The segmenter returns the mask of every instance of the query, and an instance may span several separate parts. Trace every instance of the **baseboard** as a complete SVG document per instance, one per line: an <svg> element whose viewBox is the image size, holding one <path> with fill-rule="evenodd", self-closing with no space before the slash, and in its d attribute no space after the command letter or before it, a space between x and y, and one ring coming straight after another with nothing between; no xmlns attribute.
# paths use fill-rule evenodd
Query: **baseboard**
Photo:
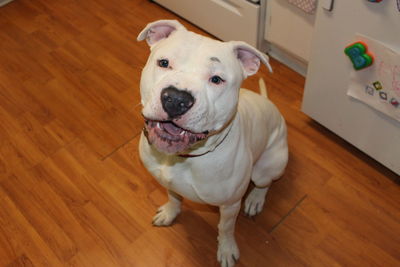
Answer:
<svg viewBox="0 0 400 267"><path fill-rule="evenodd" d="M5 5L14 0L0 0L0 7Z"/></svg>
<svg viewBox="0 0 400 267"><path fill-rule="evenodd" d="M277 60L300 74L305 77L307 73L307 63L299 59L292 55L288 52L282 49L275 45L269 43L268 48L268 54L273 58Z"/></svg>

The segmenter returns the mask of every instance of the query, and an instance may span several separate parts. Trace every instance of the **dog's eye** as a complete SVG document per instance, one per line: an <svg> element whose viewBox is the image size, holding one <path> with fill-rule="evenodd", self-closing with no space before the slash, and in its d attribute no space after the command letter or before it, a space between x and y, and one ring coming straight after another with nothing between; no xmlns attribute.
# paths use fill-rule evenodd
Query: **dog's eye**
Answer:
<svg viewBox="0 0 400 267"><path fill-rule="evenodd" d="M158 66L164 68L168 68L169 66L169 61L166 59L160 59L162 60L158 60Z"/></svg>
<svg viewBox="0 0 400 267"><path fill-rule="evenodd" d="M219 84L225 81L220 77L216 75L214 77L213 75L210 79L211 82L215 84Z"/></svg>

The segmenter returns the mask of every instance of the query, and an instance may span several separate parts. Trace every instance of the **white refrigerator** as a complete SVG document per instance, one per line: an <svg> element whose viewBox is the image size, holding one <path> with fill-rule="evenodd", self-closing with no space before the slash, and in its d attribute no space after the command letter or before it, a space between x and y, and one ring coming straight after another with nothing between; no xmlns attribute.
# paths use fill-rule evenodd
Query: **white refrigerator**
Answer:
<svg viewBox="0 0 400 267"><path fill-rule="evenodd" d="M355 98L349 95L349 88L359 83L358 94L370 94L382 98L376 101L377 106L383 105L395 113L400 114L396 108L400 109L400 105L395 106L393 101L396 97L400 100L400 83L396 91L387 84L383 90L391 90L392 100L383 99L382 88L375 88L369 85L374 78L367 73L379 72L378 69L382 67L382 56L376 51L370 51L374 59L373 64L365 69L355 70L349 57L344 52L345 47L357 41L361 34L367 38L366 45L368 47L368 40L375 40L391 49L393 56L386 59L390 64L385 65L386 74L393 75L393 84L396 77L400 81L400 71L397 73L392 70L400 69L400 62L395 55L400 53L400 0L383 0L379 2L371 2L367 0L335 0L330 11L330 1L320 1L317 12L303 102L303 111L315 120L398 174L400 174L400 119L381 112L374 103L370 104ZM392 107L388 101L392 101Z"/></svg>

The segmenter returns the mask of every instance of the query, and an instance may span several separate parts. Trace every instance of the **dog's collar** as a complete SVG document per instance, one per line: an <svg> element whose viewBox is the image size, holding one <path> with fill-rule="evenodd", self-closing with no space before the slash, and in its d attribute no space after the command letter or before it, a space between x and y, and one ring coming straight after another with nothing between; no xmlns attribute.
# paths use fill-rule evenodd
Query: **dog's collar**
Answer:
<svg viewBox="0 0 400 267"><path fill-rule="evenodd" d="M179 154L178 157L186 158L199 157L204 155L212 151L210 150L208 151L207 151L201 154Z"/></svg>
<svg viewBox="0 0 400 267"><path fill-rule="evenodd" d="M197 154L180 154L176 156L178 156L184 158L188 158L199 157L207 154L213 151L224 142L230 132L232 128L233 124L232 120L230 120L229 127L229 128L226 134L218 144L211 149L203 153ZM222 129L226 129L226 127L225 127Z"/></svg>

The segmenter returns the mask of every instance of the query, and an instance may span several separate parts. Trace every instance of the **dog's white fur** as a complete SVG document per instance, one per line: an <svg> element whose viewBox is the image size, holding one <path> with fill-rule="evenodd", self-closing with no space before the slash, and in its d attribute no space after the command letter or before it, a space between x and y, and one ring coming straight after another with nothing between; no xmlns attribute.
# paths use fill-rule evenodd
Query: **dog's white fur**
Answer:
<svg viewBox="0 0 400 267"><path fill-rule="evenodd" d="M243 79L257 72L261 61L270 68L267 57L252 47L242 42L222 42L210 39L186 30L178 21L162 20L148 24L138 37L138 41L146 39L151 48L151 53L142 74L140 86L144 117L154 120L167 120L168 117L160 102L160 93L163 88L173 85L179 88L184 88L194 96L196 102L188 112L173 121L177 125L185 129L195 132L209 131L210 135L207 139L196 144L188 151L184 151L180 154L198 155L194 157L182 157L178 155L169 155L159 151L147 142L145 135L141 136L139 148L141 159L146 167L159 183L168 189L169 201L159 209L153 221L155 226L166 226L171 224L180 211L182 196L196 202L219 206L220 216L218 243L218 259L222 266L233 266L239 257L239 252L234 236L235 222L240 209L242 199L251 180L256 186L245 199L245 213L252 216L261 212L266 194L272 181L280 177L286 167L288 156L286 125L283 118L275 106L265 97L244 89L239 90ZM157 67L157 59L167 58L172 66L168 69ZM223 76L225 82L217 85L210 82L212 75Z"/></svg>

